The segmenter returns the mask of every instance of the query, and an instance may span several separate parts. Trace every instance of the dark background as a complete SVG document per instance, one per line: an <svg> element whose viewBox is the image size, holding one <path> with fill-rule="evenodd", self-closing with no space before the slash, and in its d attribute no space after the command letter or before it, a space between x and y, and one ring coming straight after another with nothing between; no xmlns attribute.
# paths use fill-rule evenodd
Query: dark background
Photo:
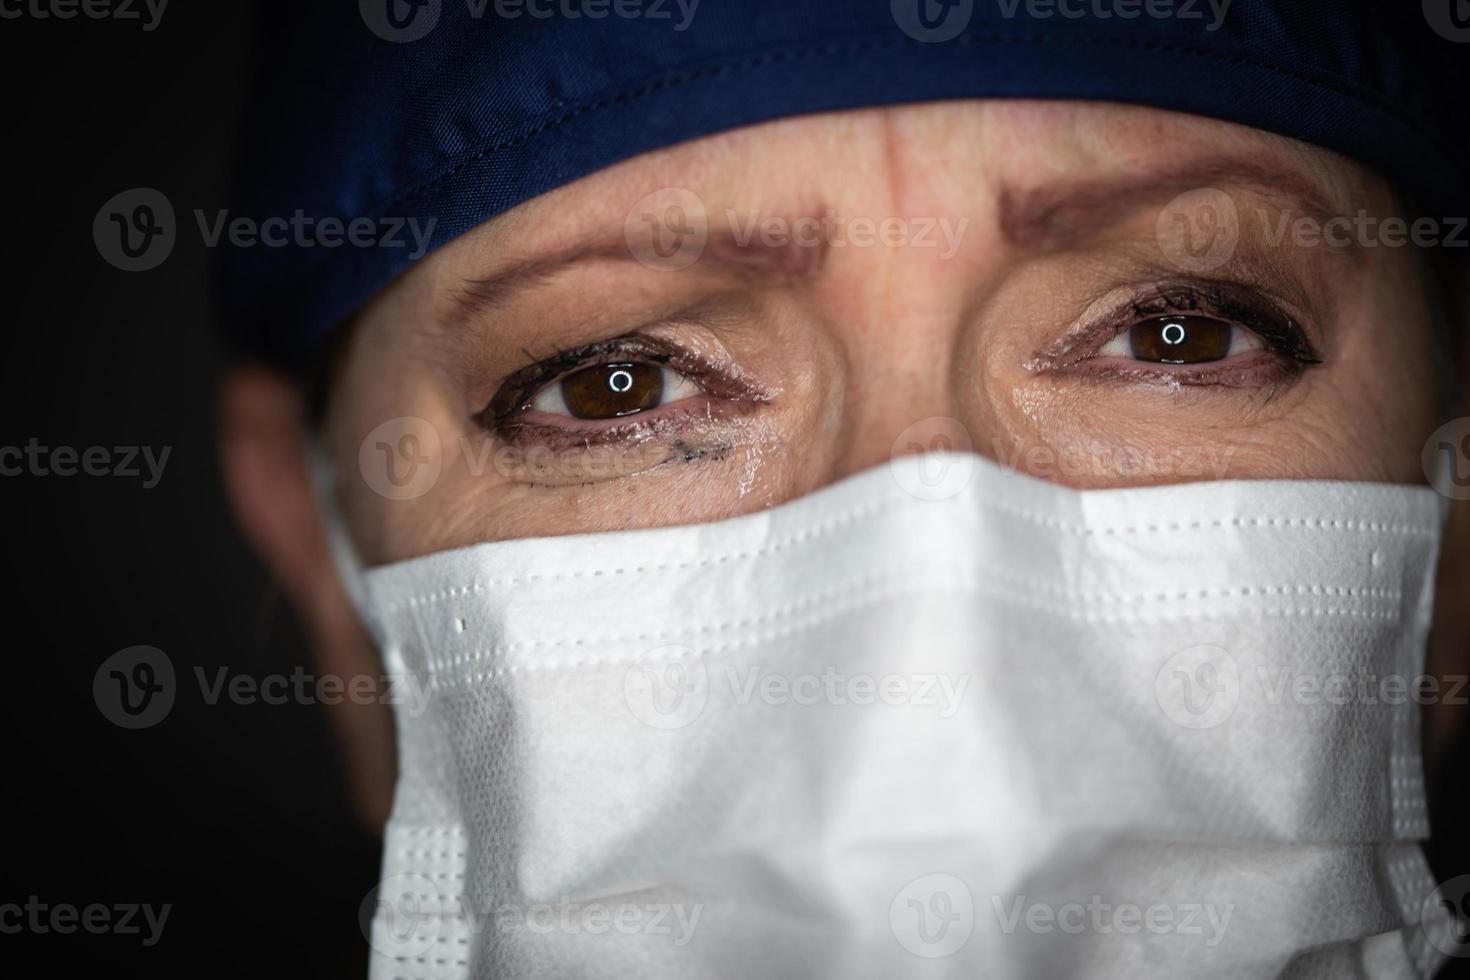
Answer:
<svg viewBox="0 0 1470 980"><path fill-rule="evenodd" d="M366 977L366 945L357 922L358 908L377 878L378 841L354 824L322 707L206 704L193 677L194 667L265 677L309 662L291 612L232 526L219 479L214 438L215 386L228 359L210 297L211 253L202 245L192 211L224 209L243 99L250 83L252 3L173 1L152 33L136 21L0 19L0 154L7 176L0 260L5 289L0 415L4 445L145 446L171 450L159 485L143 490L141 477L0 477L5 506L7 656L1 902L173 904L159 943L144 949L141 935L0 935L0 974L23 975L3 965L43 955L44 975L195 976ZM171 256L155 270L127 274L105 263L92 242L92 219L113 194L138 186L158 188L175 208L180 234ZM167 718L152 728L129 732L107 722L92 699L92 676L111 653L140 643L160 648L175 664L179 695Z"/></svg>
<svg viewBox="0 0 1470 980"><path fill-rule="evenodd" d="M365 976L366 948L357 916L377 874L378 841L353 820L323 709L308 705L207 705L192 674L221 668L259 677L309 665L302 638L282 599L232 527L216 468L214 388L228 359L210 297L211 256L199 238L192 211L224 209L243 100L250 83L252 4L174 0L152 33L135 21L0 19L0 80L6 196L0 250L5 305L0 410L4 445L146 446L171 452L158 487L124 477L4 477L7 649L1 902L172 904L160 943L145 949L140 935L0 935L0 968L39 955L49 976L100 970L128 976ZM132 187L157 187L175 206L180 239L168 261L153 271L127 274L105 263L92 243L92 219L110 196ZM107 722L92 699L92 677L107 656L140 643L166 651L178 673L178 699L165 721L131 732ZM1434 863L1440 880L1468 872L1463 766L1437 807ZM1470 976L1465 959L1446 975Z"/></svg>

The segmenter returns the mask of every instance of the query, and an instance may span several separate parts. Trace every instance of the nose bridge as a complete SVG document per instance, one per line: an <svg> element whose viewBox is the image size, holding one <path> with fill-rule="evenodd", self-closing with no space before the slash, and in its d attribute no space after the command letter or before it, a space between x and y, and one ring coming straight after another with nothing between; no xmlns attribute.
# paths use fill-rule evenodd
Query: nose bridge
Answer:
<svg viewBox="0 0 1470 980"><path fill-rule="evenodd" d="M878 233L876 247L833 249L827 301L846 360L843 398L828 480L837 480L902 455L945 449L965 451L984 442L983 419L966 417L964 405L974 403L972 390L979 367L956 363L961 351L975 351L977 338L970 337L976 304L997 274L1001 243L994 233L993 203L982 174L961 168L936 172L931 158L968 130L946 128L944 109L906 123L893 113L883 113L883 161L870 181L856 181L848 201L881 230L886 221L892 234Z"/></svg>
<svg viewBox="0 0 1470 980"><path fill-rule="evenodd" d="M993 419L981 414L975 392L983 365L963 363L984 346L982 339L968 335L976 329L976 305L993 273L994 246L978 239L963 256L945 256L912 246L874 250L872 254L850 255L831 282L834 326L845 357L845 383L828 479L834 481L903 455L937 451L972 451L989 444Z"/></svg>
<svg viewBox="0 0 1470 980"><path fill-rule="evenodd" d="M897 456L944 447L945 440L964 428L953 383L956 319L938 309L895 313L893 307L902 306L902 294L916 286L892 275L889 295L867 305L869 311L844 339L848 350L847 391L829 479L834 481L884 463Z"/></svg>

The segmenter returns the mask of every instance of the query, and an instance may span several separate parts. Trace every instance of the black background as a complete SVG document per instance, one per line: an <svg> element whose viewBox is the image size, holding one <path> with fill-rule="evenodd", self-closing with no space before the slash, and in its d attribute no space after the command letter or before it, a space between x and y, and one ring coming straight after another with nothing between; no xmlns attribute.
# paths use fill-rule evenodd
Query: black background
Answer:
<svg viewBox="0 0 1470 980"><path fill-rule="evenodd" d="M4 863L0 870L0 901L173 905L159 943L144 949L139 935L0 935L0 964L39 955L35 975L214 976L366 976L366 946L356 916L376 878L379 843L353 822L323 709L306 705L207 705L193 678L195 667L263 677L310 665L291 613L233 527L217 474L215 389L227 359L210 293L211 259L199 236L192 211L224 208L252 55L251 3L173 1L152 33L135 21L0 19L0 146L7 177L0 268L4 270L3 437L4 445L141 446L171 450L160 483L146 490L139 478L0 477L5 504L7 655L4 749ZM92 241L93 216L114 193L140 186L162 190L175 208L180 237L168 260L149 272L123 273L102 260ZM106 721L92 700L92 675L109 654L140 643L163 649L178 672L178 697L167 719L149 730L125 731Z"/></svg>
<svg viewBox="0 0 1470 980"><path fill-rule="evenodd" d="M192 680L195 668L265 676L309 665L302 638L280 596L233 528L220 487L214 437L214 391L227 359L210 296L211 256L198 235L192 211L224 208L252 55L251 4L174 0L153 33L134 21L0 19L0 71L6 199L0 249L5 317L0 395L5 445L167 447L171 455L158 487L121 477L0 477L4 500L8 669L4 673L4 849L0 901L172 905L160 943L145 949L139 935L0 935L0 969L37 954L47 976L89 971L152 976L365 976L366 955L358 909L376 879L378 841L353 821L323 710L309 705L207 705ZM160 269L128 274L105 263L92 243L92 218L111 195L139 186L161 189L178 214L179 243ZM178 701L164 723L129 732L108 723L92 701L92 675L110 654L141 643L165 650L180 676ZM1463 765L1437 809L1434 860L1440 880L1470 871L1465 845Z"/></svg>

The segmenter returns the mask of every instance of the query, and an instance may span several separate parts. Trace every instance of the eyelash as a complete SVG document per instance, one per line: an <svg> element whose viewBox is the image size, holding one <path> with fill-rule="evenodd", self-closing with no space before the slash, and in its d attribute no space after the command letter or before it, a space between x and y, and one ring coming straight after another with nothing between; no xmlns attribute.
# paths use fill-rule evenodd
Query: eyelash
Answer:
<svg viewBox="0 0 1470 980"><path fill-rule="evenodd" d="M1283 310L1251 288L1229 283L1182 283L1157 286L1075 330L1056 347L1032 361L1029 367L1105 379L1239 387L1296 374L1321 360L1302 329ZM762 391L663 339L634 334L555 352L508 376L489 404L473 417L482 426L509 441L550 441L587 446L627 439L637 433L671 430L683 414L712 418L717 404L750 406L770 399ZM615 419L583 420L567 415L578 427L525 420L539 395L577 373L604 365L624 363L655 366L684 378L708 398L698 409L669 410L694 398L686 398ZM1275 363L1253 369L1234 364L1243 355L1231 355L1219 360L1180 364L1131 358L1123 365L1106 361L1125 359L1099 352L1136 326L1173 316L1209 318L1249 332L1265 346L1245 354L1266 353Z"/></svg>
<svg viewBox="0 0 1470 980"><path fill-rule="evenodd" d="M1300 325L1277 304L1252 287L1222 282L1160 284L1072 331L1065 339L1027 364L1034 370L1063 372L1103 380L1163 382L1174 385L1241 387L1294 376L1322 360ZM1246 330L1264 346L1243 355L1230 355L1219 360L1184 363L1131 359L1124 365L1116 354L1102 354L1104 349L1133 328L1173 317L1198 317ZM1259 353L1272 358L1272 364L1250 367L1237 363Z"/></svg>
<svg viewBox="0 0 1470 980"><path fill-rule="evenodd" d="M635 433L665 429L680 415L696 414L707 418L714 417L714 402L749 405L769 399L767 394L668 341L635 334L556 352L508 376L490 403L474 417L479 424L513 442L535 438L566 441L585 446L628 438ZM575 374L601 366L623 363L654 366L675 373L709 399L701 410L689 409L675 413L668 409L691 398L634 413L621 419L584 420L566 416L583 428L562 427L525 420L541 393Z"/></svg>

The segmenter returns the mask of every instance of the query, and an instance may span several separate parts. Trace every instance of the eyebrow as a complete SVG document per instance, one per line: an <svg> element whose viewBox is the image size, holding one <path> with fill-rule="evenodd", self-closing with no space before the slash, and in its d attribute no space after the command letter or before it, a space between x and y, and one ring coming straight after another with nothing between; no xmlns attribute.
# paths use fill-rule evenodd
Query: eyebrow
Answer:
<svg viewBox="0 0 1470 980"><path fill-rule="evenodd" d="M791 240L775 245L762 240L758 230L741 233L730 227L717 228L711 223L702 252L690 268L678 271L714 278L746 282L795 281L819 274L831 245L824 239L812 244ZM503 305L515 294L550 279L571 266L601 262L641 265L620 229L617 235L581 240L562 250L525 259L487 277L468 279L456 295L448 319L451 323L464 321L476 314ZM787 219L789 228L798 220L821 220L804 214L801 218Z"/></svg>
<svg viewBox="0 0 1470 980"><path fill-rule="evenodd" d="M1321 226L1334 219L1348 217L1330 203L1313 181L1293 169L1263 164L1254 160L1226 158L1206 160L1146 174L1084 180L1022 189L1003 187L999 197L999 226L1005 240L1019 249L1042 250L1056 248L1088 237L1151 205L1162 205L1189 191L1247 188L1275 201L1282 211L1312 218Z"/></svg>
<svg viewBox="0 0 1470 980"><path fill-rule="evenodd" d="M998 226L1004 240L1017 249L1032 251L1053 250L1088 238L1151 205L1161 205L1188 191L1242 186L1278 202L1279 209L1312 217L1320 223L1347 216L1330 204L1315 182L1294 169L1241 158L1212 158L1165 170L1059 182L1033 187L1003 186L998 195ZM606 230L551 253L524 258L489 276L465 280L444 320L446 327L466 323L474 316L503 305L516 294L547 281L571 267L598 262L640 265L620 229ZM819 275L831 244L822 239L817 245L792 241L775 245L762 241L759 232L740 234L711 220L706 244L698 260L684 272L712 279L735 279L748 282L793 281ZM818 212L787 220L789 228L799 220L819 220ZM1330 251L1357 251L1355 245Z"/></svg>

